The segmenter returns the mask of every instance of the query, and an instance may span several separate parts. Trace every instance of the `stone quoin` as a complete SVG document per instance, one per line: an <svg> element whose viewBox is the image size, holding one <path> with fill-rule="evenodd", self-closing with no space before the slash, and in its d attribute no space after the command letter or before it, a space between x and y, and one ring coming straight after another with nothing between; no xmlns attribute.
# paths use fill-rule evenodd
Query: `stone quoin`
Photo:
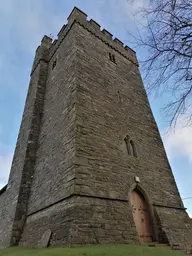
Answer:
<svg viewBox="0 0 192 256"><path fill-rule="evenodd" d="M31 247L38 247L41 243L56 246L75 244L112 243L144 243L154 241L161 243L178 244L186 244L191 232L190 219L184 207L168 161L162 141L149 104L139 71L139 67L135 52L116 38L114 40L111 33L104 29L101 31L99 24L93 20L87 20L87 15L75 7L68 18L68 24L64 25L58 35L58 39L52 42L50 37L44 36L40 45L37 49L32 68L28 93L11 169L8 185L0 191L0 247L17 245Z"/></svg>

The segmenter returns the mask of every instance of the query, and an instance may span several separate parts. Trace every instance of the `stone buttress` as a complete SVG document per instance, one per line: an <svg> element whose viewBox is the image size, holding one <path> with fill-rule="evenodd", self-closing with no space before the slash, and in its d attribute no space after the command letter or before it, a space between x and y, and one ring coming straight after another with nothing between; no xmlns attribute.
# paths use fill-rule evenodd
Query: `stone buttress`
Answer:
<svg viewBox="0 0 192 256"><path fill-rule="evenodd" d="M41 119L43 112L43 108L47 75L48 59L48 50L52 41L49 37L45 36L42 41L41 46L38 47L32 69L30 83L23 116L21 125L18 137L9 180L6 190L0 197L0 204L1 208L0 213L0 245L3 246L14 245L18 244L22 233L26 218L27 209L31 186L33 178L37 147L38 147L38 140L41 123Z"/></svg>

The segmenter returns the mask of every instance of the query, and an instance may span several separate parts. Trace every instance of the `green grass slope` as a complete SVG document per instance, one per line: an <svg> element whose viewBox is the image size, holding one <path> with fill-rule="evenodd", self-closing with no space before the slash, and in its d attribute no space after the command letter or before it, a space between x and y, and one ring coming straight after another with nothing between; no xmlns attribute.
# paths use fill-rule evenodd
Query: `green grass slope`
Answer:
<svg viewBox="0 0 192 256"><path fill-rule="evenodd" d="M0 256L131 256L153 256L151 255L158 256L180 256L184 255L183 253L175 251L168 250L163 248L153 248L145 246L125 245L92 245L90 246L80 246L68 248L60 248L38 249L30 249L20 248L16 247L7 249L1 249L0 252Z"/></svg>

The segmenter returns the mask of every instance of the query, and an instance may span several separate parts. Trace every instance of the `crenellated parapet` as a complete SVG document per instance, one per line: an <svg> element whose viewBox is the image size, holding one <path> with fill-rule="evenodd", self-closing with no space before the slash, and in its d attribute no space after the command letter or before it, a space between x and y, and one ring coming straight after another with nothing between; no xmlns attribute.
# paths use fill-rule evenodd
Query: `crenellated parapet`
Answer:
<svg viewBox="0 0 192 256"><path fill-rule="evenodd" d="M52 57L74 24L77 23L92 34L93 35L107 45L133 63L138 66L138 62L137 60L135 51L130 48L117 38L113 39L113 35L108 31L105 29L101 30L101 26L95 21L93 19L87 20L87 15L75 6L68 18L68 23L62 27L58 34L58 39L54 41L50 47L50 58L53 58Z"/></svg>

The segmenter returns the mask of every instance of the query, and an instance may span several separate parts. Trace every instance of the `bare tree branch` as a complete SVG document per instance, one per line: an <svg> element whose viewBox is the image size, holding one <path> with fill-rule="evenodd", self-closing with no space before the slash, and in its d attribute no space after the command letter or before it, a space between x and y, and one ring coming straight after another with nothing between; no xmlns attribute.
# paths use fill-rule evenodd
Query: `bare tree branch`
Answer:
<svg viewBox="0 0 192 256"><path fill-rule="evenodd" d="M192 0L151 0L149 6L138 13L145 18L146 23L142 27L137 36L132 37L136 46L147 50L148 54L146 59L141 62L142 70L144 73L144 78L147 83L147 87L149 92L156 90L161 93L167 91L172 93L172 98L170 103L166 107L165 113L170 117L170 124L176 124L179 115L187 112L190 120L192 117L192 108L191 110L192 100Z"/></svg>

